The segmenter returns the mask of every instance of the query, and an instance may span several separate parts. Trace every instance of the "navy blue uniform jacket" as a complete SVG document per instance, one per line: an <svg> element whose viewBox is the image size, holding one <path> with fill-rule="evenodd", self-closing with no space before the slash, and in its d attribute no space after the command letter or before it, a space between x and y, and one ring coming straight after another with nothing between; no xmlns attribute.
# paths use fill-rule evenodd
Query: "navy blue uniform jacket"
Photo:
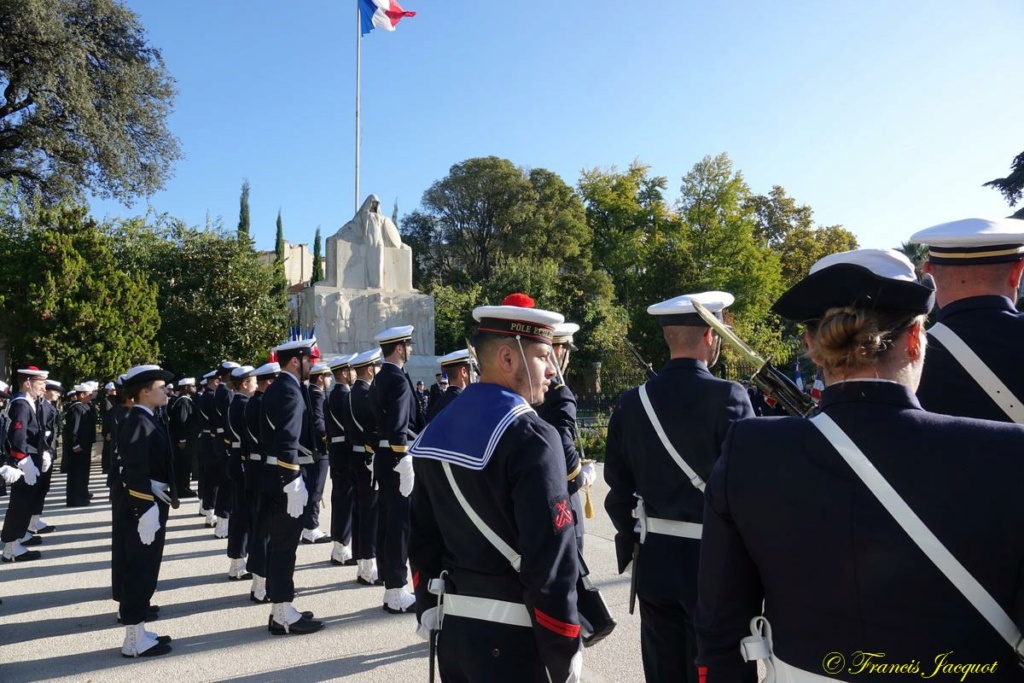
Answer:
<svg viewBox="0 0 1024 683"><path fill-rule="evenodd" d="M166 427L161 420L139 405L129 411L117 431L118 451L121 462L121 482L128 495L124 498L137 517L146 512L155 502L151 487L151 480L169 484L173 482L172 455L170 440Z"/></svg>
<svg viewBox="0 0 1024 683"><path fill-rule="evenodd" d="M378 439L389 442L390 453L382 453L388 449L377 449L375 459L375 476L380 477L384 472L393 470L401 458L407 454L408 446L423 427L423 419L413 385L403 369L392 363L384 362L376 376L370 390L373 409L376 421Z"/></svg>
<svg viewBox="0 0 1024 683"><path fill-rule="evenodd" d="M309 384L306 388L308 392L311 414L314 430L314 440L317 447L316 449L318 454L327 455L327 431L325 419L325 405L326 397L324 391L313 384Z"/></svg>
<svg viewBox="0 0 1024 683"><path fill-rule="evenodd" d="M347 417L349 422L345 423L348 443L352 446L361 446L367 449L369 453L373 453L377 450L376 433L376 421L370 399L370 384L364 380L357 380L350 391L350 411Z"/></svg>
<svg viewBox="0 0 1024 683"><path fill-rule="evenodd" d="M1024 401L1024 313L1018 312L1007 298L1000 296L980 296L958 300L940 309L936 319L954 331L982 360L1020 401ZM1011 421L1007 415L967 373L959 363L935 338L929 335L922 378L917 394L923 408L930 412L1001 421Z"/></svg>
<svg viewBox="0 0 1024 683"><path fill-rule="evenodd" d="M609 423L604 477L610 488L604 505L616 529L616 546L621 573L631 557L635 523L632 512L636 504L634 492L642 497L649 517L701 524L703 518L704 498L663 447L641 404L637 388L625 392ZM740 384L714 377L703 362L686 358L669 360L657 376L646 383L649 397L662 426L676 450L695 472L705 480L709 477L729 427L736 421L754 416L747 393ZM637 591L639 595L680 599L690 607L696 600L699 541L648 533L638 561Z"/></svg>
<svg viewBox="0 0 1024 683"><path fill-rule="evenodd" d="M546 393L542 405L537 408L537 412L543 419L554 427L558 432L564 453L567 473L571 474L577 472L576 476L567 482L568 492L572 494L578 491L582 483L581 477L578 473L580 466L580 456L576 448L576 429L577 405L575 397L570 389L564 384L558 384L551 387Z"/></svg>
<svg viewBox="0 0 1024 683"><path fill-rule="evenodd" d="M267 449L263 456L277 458L276 466L268 464L264 459L263 481L265 485L264 491L275 496L283 496L282 488L300 475L299 455L312 455L314 447L312 426L304 391L296 378L288 372L282 372L266 391L262 400L261 443Z"/></svg>
<svg viewBox="0 0 1024 683"><path fill-rule="evenodd" d="M439 461L418 457L414 458L416 482L412 495L409 559L413 569L418 614L437 604L437 598L427 591L429 580L448 570L448 589L455 593L525 604L534 623L533 631L540 657L554 681L566 681L570 660L580 647L575 588L578 574L577 551L565 481L564 461L557 432L533 411L517 416L501 437L490 460L480 472L452 465L453 476L468 502L489 527L521 555L521 570L518 574L503 555L485 539L458 503ZM445 417L440 417L426 429L448 428ZM508 628L481 621L474 623L478 629ZM457 422L458 404L443 414Z"/></svg>
<svg viewBox="0 0 1024 683"><path fill-rule="evenodd" d="M9 431L7 436L12 460L14 465L25 457L30 457L41 472L42 462L40 446L44 443L42 437L44 428L38 416L33 403L22 393L18 393L10 400L8 412L10 422Z"/></svg>
<svg viewBox="0 0 1024 683"><path fill-rule="evenodd" d="M348 441L346 435L345 421L350 409L351 390L349 386L339 382L334 387L329 394L325 411L325 417L328 440L328 452L332 468L347 467L347 458L351 453L351 445Z"/></svg>
<svg viewBox="0 0 1024 683"><path fill-rule="evenodd" d="M461 387L452 385L435 401L431 404L426 413L426 422L429 422L446 407L452 403L463 391Z"/></svg>
<svg viewBox="0 0 1024 683"><path fill-rule="evenodd" d="M707 682L756 680L755 668L740 661L738 643L749 634L748 622L763 609L773 629L775 655L790 665L821 674L824 656L837 651L849 660L856 651L886 653L880 663L918 662L923 675L933 671L936 656L952 651L950 662L983 664L999 659L998 669L984 680L1024 680L1010 648L920 550L812 423L799 418L768 418L735 424L708 484L700 565L700 597L695 624L699 649L698 665L707 667ZM1024 622L1024 500L1018 491L1024 478L1024 427L925 413L909 389L893 382L840 382L823 393L822 410L843 429L922 521L1021 627ZM838 675L843 680L891 680L891 675ZM960 676L938 675L933 680L954 680Z"/></svg>

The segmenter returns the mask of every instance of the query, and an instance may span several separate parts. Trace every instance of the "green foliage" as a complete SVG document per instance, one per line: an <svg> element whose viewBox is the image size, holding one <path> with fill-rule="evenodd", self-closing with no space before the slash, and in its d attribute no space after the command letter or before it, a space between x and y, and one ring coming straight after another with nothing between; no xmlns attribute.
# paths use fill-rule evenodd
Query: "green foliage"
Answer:
<svg viewBox="0 0 1024 683"><path fill-rule="evenodd" d="M157 307L157 285L142 273L128 274L119 267L110 238L81 206L65 205L28 213L16 228L0 233L4 258L0 262L0 289L5 297L4 333L15 365L34 363L49 368L52 376L67 383L90 379L111 379L134 364L159 360L157 337L161 322Z"/></svg>
<svg viewBox="0 0 1024 683"><path fill-rule="evenodd" d="M271 291L272 295L281 301L283 305L287 305L287 292L288 286L284 266L285 256L285 243L283 231L283 224L281 210L279 209L276 222L275 257L273 264L273 277Z"/></svg>
<svg viewBox="0 0 1024 683"><path fill-rule="evenodd" d="M315 234L313 253L313 260L311 280L311 284L324 280L323 264L321 258L321 233L318 225Z"/></svg>
<svg viewBox="0 0 1024 683"><path fill-rule="evenodd" d="M1024 197L1024 151L1012 159L1010 172L1006 177L994 179L983 184L983 186L997 189L1003 196L1011 208L1016 206ZM1014 218L1024 219L1024 206L1013 215Z"/></svg>
<svg viewBox="0 0 1024 683"><path fill-rule="evenodd" d="M239 240L250 240L250 208L249 204L250 186L248 180L244 180L241 188L239 221L237 231Z"/></svg>
<svg viewBox="0 0 1024 683"><path fill-rule="evenodd" d="M0 4L0 84L4 94L0 110L0 179L19 180L17 190L23 198L38 195L49 205L63 198L80 198L84 191L125 200L159 190L169 176L172 163L180 157L179 143L165 124L175 96L173 80L167 72L159 51L147 43L145 33L135 13L115 0L7 0Z"/></svg>
<svg viewBox="0 0 1024 683"><path fill-rule="evenodd" d="M896 250L903 254L914 264L915 270L919 278L922 276L924 264L927 260L928 252L928 246L924 244L909 242L903 242Z"/></svg>
<svg viewBox="0 0 1024 683"><path fill-rule="evenodd" d="M466 341L477 327L471 315L473 308L482 304L481 285L476 284L463 288L456 288L450 285L435 284L428 293L435 297L435 351L441 355L466 347Z"/></svg>
<svg viewBox="0 0 1024 683"><path fill-rule="evenodd" d="M122 264L132 272L148 276L159 285L158 303L162 322L157 337L164 354L165 366L176 373L201 374L224 358L253 364L264 361L270 348L286 337L288 326L286 302L275 293L274 266L262 263L251 245L242 242L219 227L200 231L174 219L163 219L150 226L140 220L121 221L109 228L116 239Z"/></svg>

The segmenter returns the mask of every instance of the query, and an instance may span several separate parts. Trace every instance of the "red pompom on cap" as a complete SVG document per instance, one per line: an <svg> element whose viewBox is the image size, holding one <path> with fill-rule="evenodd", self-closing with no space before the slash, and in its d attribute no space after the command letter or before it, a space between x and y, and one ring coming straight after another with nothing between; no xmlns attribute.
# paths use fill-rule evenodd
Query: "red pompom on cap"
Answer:
<svg viewBox="0 0 1024 683"><path fill-rule="evenodd" d="M502 305L507 306L513 306L525 308L535 308L535 301L525 293L511 293L502 300Z"/></svg>

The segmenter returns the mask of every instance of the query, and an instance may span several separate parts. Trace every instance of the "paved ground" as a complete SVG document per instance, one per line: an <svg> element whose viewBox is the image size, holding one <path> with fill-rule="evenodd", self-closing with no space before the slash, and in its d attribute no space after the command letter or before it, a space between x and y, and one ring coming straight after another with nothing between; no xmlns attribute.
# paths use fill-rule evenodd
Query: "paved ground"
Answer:
<svg viewBox="0 0 1024 683"><path fill-rule="evenodd" d="M0 566L0 682L11 683L26 681L164 681L168 683L207 681L299 682L340 680L351 681L423 682L427 680L427 644L416 637L414 615L389 615L381 610L383 588L362 587L355 583L355 567L334 567L328 563L330 545L300 545L296 571L297 609L314 611L328 625L315 635L271 637L265 626L270 607L249 602L249 582L227 581L226 541L215 539L198 515L197 500L183 501L180 510L172 511L159 586L154 602L162 607L159 619L148 628L173 637L173 653L152 659L126 660L119 655L124 629L115 623L115 604L110 598L109 543L110 505L95 463L92 507L72 509L63 507L65 478L56 473L44 517L59 530L44 537L42 560ZM604 482L594 486L596 518L587 522L585 557L619 625L614 634L584 653L584 681L599 683L643 681L639 649L639 616L627 614L628 576L616 576L611 525L603 513ZM0 499L0 516L6 511L7 497ZM329 509L320 516L329 520Z"/></svg>

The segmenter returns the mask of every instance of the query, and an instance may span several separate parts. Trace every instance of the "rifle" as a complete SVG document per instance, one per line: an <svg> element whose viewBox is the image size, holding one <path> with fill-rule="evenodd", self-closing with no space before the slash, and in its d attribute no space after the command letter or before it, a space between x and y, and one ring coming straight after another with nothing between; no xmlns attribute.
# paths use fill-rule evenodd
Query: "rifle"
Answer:
<svg viewBox="0 0 1024 683"><path fill-rule="evenodd" d="M708 325L724 340L736 349L744 359L758 366L758 370L750 377L751 381L767 395L778 401L789 414L796 417L807 417L814 411L815 405L812 399L801 391L789 378L770 363L770 359L763 359L734 333L733 331L698 302L692 301L695 310Z"/></svg>
<svg viewBox="0 0 1024 683"><path fill-rule="evenodd" d="M644 369L648 380L656 377L657 373L653 369L652 365L644 360L640 353L637 350L629 341L626 337L622 337L622 341L625 346L631 353L635 359Z"/></svg>

